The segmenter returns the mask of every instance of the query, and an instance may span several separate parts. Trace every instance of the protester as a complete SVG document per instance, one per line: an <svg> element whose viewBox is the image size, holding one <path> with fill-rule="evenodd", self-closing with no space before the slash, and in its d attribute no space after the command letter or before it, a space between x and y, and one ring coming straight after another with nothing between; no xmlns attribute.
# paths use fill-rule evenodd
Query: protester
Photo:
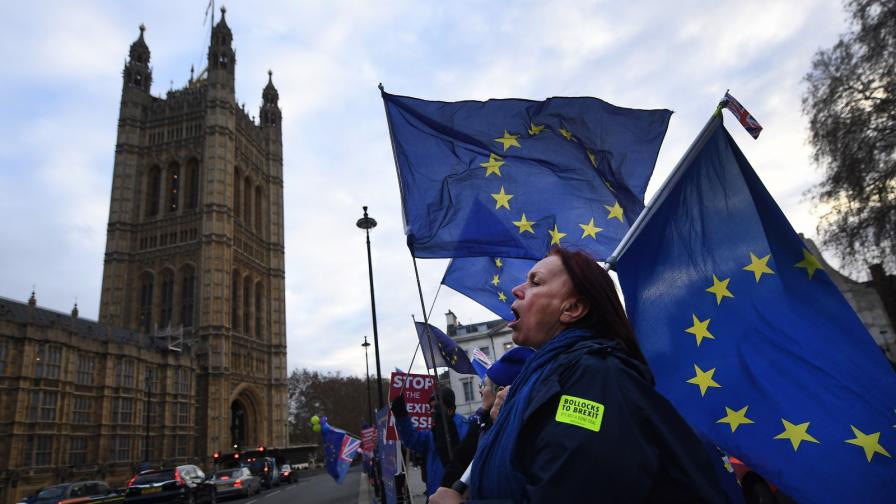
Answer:
<svg viewBox="0 0 896 504"><path fill-rule="evenodd" d="M512 387L496 421L481 441L472 466L470 499L512 502L726 502L727 498L718 481L712 460L693 431L666 399L653 389L654 382L609 275L586 253L557 248L531 269L525 282L512 290L516 299L512 306L516 319L510 323L515 344L536 348L536 353L529 359ZM460 502L462 497L457 492L444 492L435 503Z"/></svg>
<svg viewBox="0 0 896 504"><path fill-rule="evenodd" d="M492 422L490 414L498 393L510 385L522 369L528 358L534 353L533 349L526 347L516 347L509 350L503 355L486 370L486 375L480 386L480 392L482 396L482 406L468 419L469 429L451 463L447 465L441 486L451 488L462 475L472 461L481 435L488 429Z"/></svg>
<svg viewBox="0 0 896 504"><path fill-rule="evenodd" d="M395 418L395 425L400 440L409 448L425 457L426 483L426 495L430 496L438 489L444 474L444 468L450 461L450 454L457 450L461 439L467 434L468 424L462 416L456 413L455 393L449 388L444 387L439 390L441 401L447 421L447 427L442 420L442 413L437 405L434 396L430 401L433 423L432 430L417 430L408 416L406 403L403 396L399 395L392 403L391 409Z"/></svg>

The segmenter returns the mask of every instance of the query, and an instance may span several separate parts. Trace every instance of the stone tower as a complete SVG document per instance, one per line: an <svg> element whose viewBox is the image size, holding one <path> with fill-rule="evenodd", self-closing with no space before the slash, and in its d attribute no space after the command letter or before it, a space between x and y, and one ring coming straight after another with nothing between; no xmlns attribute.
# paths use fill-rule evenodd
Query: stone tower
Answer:
<svg viewBox="0 0 896 504"><path fill-rule="evenodd" d="M220 20L212 29L206 69L181 89L168 91L164 98L151 95L150 51L144 39L144 26L132 46L124 69L99 318L100 323L170 339L171 343L195 355L197 366L195 423L197 435L193 455L206 460L215 450L230 451L235 443L242 449L263 445L285 447L287 406L284 280L283 177L281 114L271 74L263 91L258 123L236 104L234 83L236 58L223 7Z"/></svg>

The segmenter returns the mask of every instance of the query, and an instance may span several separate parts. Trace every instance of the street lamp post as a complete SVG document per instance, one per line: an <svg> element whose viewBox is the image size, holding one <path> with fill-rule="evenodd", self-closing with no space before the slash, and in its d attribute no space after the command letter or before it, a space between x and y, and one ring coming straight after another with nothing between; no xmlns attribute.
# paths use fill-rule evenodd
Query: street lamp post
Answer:
<svg viewBox="0 0 896 504"><path fill-rule="evenodd" d="M367 206L363 206L364 213L362 218L358 220L356 224L360 229L364 229L366 234L367 258L368 258L369 276L374 342L374 347L377 376L377 381L378 403L380 409L384 408L384 401L382 391L382 378L379 351L374 289L373 283L371 253L370 245L369 230L377 226L377 221L367 215Z"/></svg>
<svg viewBox="0 0 896 504"><path fill-rule="evenodd" d="M365 335L364 337L364 341L361 346L365 348L365 368L366 372L365 375L367 391L368 407L368 425L373 426L373 415L372 410L370 385L368 347L370 346Z"/></svg>

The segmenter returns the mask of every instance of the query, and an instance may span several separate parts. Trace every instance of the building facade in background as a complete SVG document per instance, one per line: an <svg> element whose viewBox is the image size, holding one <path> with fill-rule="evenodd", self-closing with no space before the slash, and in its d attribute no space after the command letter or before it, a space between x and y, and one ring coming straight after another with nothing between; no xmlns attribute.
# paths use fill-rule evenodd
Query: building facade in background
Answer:
<svg viewBox="0 0 896 504"><path fill-rule="evenodd" d="M161 97L151 96L152 68L142 25L124 67L98 323L39 308L33 298L28 304L4 300L0 307L0 499L4 502L31 489L64 480L97 478L121 485L140 462L209 462L214 451L287 446L287 413L282 129L278 93L269 75L257 121L236 103L234 83L236 58L223 8L221 19L212 29L206 69L189 79L188 84Z"/></svg>
<svg viewBox="0 0 896 504"><path fill-rule="evenodd" d="M454 339L471 359L473 351L478 348L493 362L499 358L507 351L515 346L512 340L512 332L507 326L507 321L500 319L465 325L460 323L454 313L450 311L446 314L447 327L446 334ZM469 415L475 412L481 405L481 397L479 391L481 380L476 376L459 374L449 369L448 373L450 386L455 393L457 412L462 415Z"/></svg>

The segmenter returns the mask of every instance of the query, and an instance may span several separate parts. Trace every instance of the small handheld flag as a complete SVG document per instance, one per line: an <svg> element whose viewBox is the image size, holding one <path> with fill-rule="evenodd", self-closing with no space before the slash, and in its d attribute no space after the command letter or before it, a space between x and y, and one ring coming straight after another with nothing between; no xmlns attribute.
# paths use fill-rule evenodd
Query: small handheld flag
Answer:
<svg viewBox="0 0 896 504"><path fill-rule="evenodd" d="M478 347L473 350L471 363L482 381L485 379L487 369L492 365L492 361Z"/></svg>

